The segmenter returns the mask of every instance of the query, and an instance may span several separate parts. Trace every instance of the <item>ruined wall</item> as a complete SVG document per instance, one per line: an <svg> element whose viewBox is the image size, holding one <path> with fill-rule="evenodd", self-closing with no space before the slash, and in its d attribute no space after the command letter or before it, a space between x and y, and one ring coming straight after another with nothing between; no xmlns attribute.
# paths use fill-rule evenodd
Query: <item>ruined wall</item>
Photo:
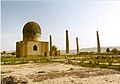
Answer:
<svg viewBox="0 0 120 84"><path fill-rule="evenodd" d="M49 43L47 42L41 42L42 51L41 49L42 56L48 56L49 54Z"/></svg>

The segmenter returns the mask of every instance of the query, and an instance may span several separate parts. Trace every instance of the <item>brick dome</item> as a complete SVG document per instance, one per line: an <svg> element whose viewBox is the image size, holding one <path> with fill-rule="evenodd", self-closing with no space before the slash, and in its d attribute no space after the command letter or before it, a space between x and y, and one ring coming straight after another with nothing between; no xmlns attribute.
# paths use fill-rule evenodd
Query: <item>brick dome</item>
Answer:
<svg viewBox="0 0 120 84"><path fill-rule="evenodd" d="M35 22L29 22L24 25L22 33L23 33L23 40L30 41L30 40L35 41L40 41L41 35L41 29L39 25Z"/></svg>
<svg viewBox="0 0 120 84"><path fill-rule="evenodd" d="M28 33L33 34L37 34L35 33L41 34L41 29L39 25L35 22L29 22L25 24L23 28L23 35L26 34L30 34Z"/></svg>

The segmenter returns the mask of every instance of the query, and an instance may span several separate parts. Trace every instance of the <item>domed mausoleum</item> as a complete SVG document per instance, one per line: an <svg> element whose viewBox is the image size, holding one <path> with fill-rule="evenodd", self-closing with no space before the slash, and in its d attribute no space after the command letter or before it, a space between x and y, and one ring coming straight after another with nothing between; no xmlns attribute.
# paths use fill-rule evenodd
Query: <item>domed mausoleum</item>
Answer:
<svg viewBox="0 0 120 84"><path fill-rule="evenodd" d="M29 22L24 25L22 33L23 33L23 41L17 42L16 43L16 57L20 57L35 56L47 56L49 52L49 45L48 47L49 43L47 42L41 41L41 27L35 22Z"/></svg>

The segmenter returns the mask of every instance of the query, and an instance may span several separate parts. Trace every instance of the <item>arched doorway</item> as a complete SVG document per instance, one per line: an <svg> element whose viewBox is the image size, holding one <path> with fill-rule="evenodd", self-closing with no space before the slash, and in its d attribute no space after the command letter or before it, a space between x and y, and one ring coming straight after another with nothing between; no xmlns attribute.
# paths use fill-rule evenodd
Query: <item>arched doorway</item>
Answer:
<svg viewBox="0 0 120 84"><path fill-rule="evenodd" d="M35 44L33 47L33 51L37 51L37 46Z"/></svg>

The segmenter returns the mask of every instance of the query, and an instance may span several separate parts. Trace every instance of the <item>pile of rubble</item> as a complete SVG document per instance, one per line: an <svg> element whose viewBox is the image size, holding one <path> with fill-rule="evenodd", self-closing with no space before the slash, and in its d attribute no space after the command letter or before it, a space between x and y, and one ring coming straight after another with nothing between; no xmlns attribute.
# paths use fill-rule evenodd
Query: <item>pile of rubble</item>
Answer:
<svg viewBox="0 0 120 84"><path fill-rule="evenodd" d="M1 84L27 84L28 82L28 80L24 79L16 79L18 78L14 76L10 76L8 77L3 77L1 80Z"/></svg>

